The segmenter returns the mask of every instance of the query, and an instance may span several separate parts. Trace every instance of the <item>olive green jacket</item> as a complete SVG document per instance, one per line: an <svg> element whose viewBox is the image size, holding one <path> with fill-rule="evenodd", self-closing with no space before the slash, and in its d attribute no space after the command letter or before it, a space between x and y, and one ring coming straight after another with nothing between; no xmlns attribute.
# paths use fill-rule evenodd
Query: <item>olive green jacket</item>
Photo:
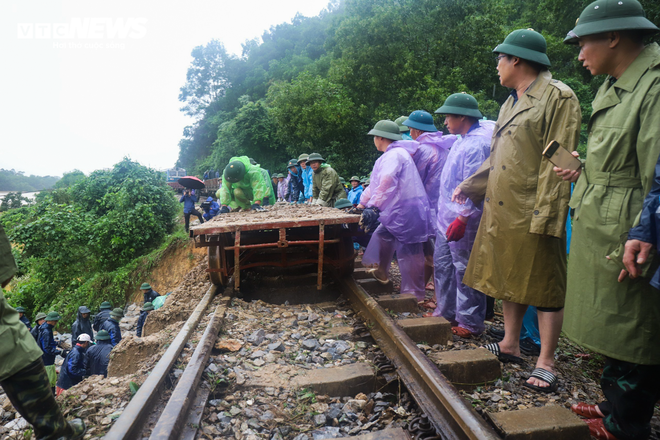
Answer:
<svg viewBox="0 0 660 440"><path fill-rule="evenodd" d="M561 146L572 152L577 147L581 122L581 113L579 103L573 91L546 71L540 74L515 105L511 96L501 108L492 138L490 156L476 173L458 186L474 202L484 201L483 213L464 278L465 284L492 297L513 302L543 307L561 307L564 303L566 284L566 263L565 224L570 194L570 184L557 177L552 164L542 156L542 151L551 140L557 140Z"/></svg>
<svg viewBox="0 0 660 440"><path fill-rule="evenodd" d="M41 357L43 353L26 327L19 319L19 314L8 303L0 288L0 360L0 381L5 380ZM16 273L16 265L11 252L11 248L3 227L0 224L0 284L11 278Z"/></svg>
<svg viewBox="0 0 660 440"><path fill-rule="evenodd" d="M347 198L346 193L339 180L339 177L336 171L330 166L326 164L322 164L318 172L313 172L313 199L319 199L328 205L326 206L334 207L334 202L339 199Z"/></svg>
<svg viewBox="0 0 660 440"><path fill-rule="evenodd" d="M652 187L655 165L660 154L660 47L654 43L647 47L613 85L608 77L600 88L593 102L593 112L588 126L589 134L585 167L574 189L571 205L575 209L568 277L568 287L563 328L568 337L586 347L615 359L642 364L660 364L660 292L649 285L648 279L616 281L622 267L620 259L627 233L639 217L645 196ZM606 260L606 255L611 255L614 259ZM654 264L659 264L656 256Z"/></svg>
<svg viewBox="0 0 660 440"><path fill-rule="evenodd" d="M235 209L239 207L243 209L249 209L254 201L262 201L267 198L274 203L270 181L263 175L259 165L251 165L248 156L242 156L238 157L232 157L229 162L236 161L242 162L245 166L246 172L242 180L236 183L231 183L227 182L223 175L221 188L215 193L221 205L227 205Z"/></svg>

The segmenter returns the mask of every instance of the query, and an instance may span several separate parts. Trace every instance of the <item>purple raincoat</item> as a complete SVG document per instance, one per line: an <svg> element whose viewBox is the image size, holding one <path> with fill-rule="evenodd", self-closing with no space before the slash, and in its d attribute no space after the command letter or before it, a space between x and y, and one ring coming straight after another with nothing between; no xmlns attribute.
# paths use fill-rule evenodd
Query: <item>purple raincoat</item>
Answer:
<svg viewBox="0 0 660 440"><path fill-rule="evenodd" d="M460 183L475 172L489 156L491 139L495 124L491 121L479 121L479 126L471 130L454 143L447 158L440 180L440 192L437 213L437 233L434 254L434 278L437 307L434 312L433 316L442 316L453 324L462 327L476 334L483 332L486 309L486 295L467 286L462 282L481 218L481 203L477 207L470 199L464 206L451 201L454 190ZM447 227L460 215L469 218L464 237L456 242L447 242L446 235Z"/></svg>
<svg viewBox="0 0 660 440"><path fill-rule="evenodd" d="M454 135L443 135L442 132L425 132L419 136L416 140L419 144L418 150L414 153L413 158L427 194L429 201L431 214L430 219L434 232L435 230L435 221L437 214L438 201L440 189L440 178L448 156L450 149L458 137Z"/></svg>
<svg viewBox="0 0 660 440"><path fill-rule="evenodd" d="M368 194L368 200L364 200L364 191L360 202L366 201L365 207L377 207L381 211L379 219L382 225L401 243L423 243L429 238L428 221L430 211L427 196L413 160L406 148L406 143L417 143L414 141L397 141L390 144L385 152L376 162L372 171Z"/></svg>

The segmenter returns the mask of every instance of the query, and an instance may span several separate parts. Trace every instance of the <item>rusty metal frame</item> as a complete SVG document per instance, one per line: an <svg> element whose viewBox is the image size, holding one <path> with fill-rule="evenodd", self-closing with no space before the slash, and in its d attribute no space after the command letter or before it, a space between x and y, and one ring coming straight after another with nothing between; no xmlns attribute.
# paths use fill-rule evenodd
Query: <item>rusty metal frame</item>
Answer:
<svg viewBox="0 0 660 440"><path fill-rule="evenodd" d="M408 335L401 329L376 301L351 279L338 279L343 294L351 303L354 310L359 311L365 321L372 326L369 330L379 347L393 364L406 387L434 427L440 438L447 440L469 439L474 440L501 440L501 438L489 424L482 418L475 411L444 376L433 362L426 357Z"/></svg>

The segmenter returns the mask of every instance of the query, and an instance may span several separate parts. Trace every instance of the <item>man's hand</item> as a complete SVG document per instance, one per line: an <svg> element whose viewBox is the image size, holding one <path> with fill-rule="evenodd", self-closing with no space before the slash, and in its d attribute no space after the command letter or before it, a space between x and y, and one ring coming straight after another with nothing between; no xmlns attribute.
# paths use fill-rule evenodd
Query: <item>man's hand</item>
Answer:
<svg viewBox="0 0 660 440"><path fill-rule="evenodd" d="M468 198L458 187L454 190L451 201L462 205L465 204Z"/></svg>
<svg viewBox="0 0 660 440"><path fill-rule="evenodd" d="M628 240L625 245L623 258L623 262L626 269L622 270L617 280L621 282L629 275L631 279L634 279L641 275L641 270L639 266L645 263L653 246L651 243L647 243L639 240Z"/></svg>
<svg viewBox="0 0 660 440"><path fill-rule="evenodd" d="M220 210L219 213L221 214L225 214L230 212L230 208L226 205L223 205Z"/></svg>
<svg viewBox="0 0 660 440"><path fill-rule="evenodd" d="M575 171L568 169L564 169L554 166L553 170L557 175L557 176L561 178L565 181L576 182L581 174L581 168ZM571 153L574 157L579 158L579 155L577 151L574 151Z"/></svg>
<svg viewBox="0 0 660 440"><path fill-rule="evenodd" d="M264 211L266 210L257 203L255 203L251 205L251 209L255 211Z"/></svg>
<svg viewBox="0 0 660 440"><path fill-rule="evenodd" d="M467 224L465 217L459 216L448 226L446 233L447 242L458 241L464 237L465 232Z"/></svg>

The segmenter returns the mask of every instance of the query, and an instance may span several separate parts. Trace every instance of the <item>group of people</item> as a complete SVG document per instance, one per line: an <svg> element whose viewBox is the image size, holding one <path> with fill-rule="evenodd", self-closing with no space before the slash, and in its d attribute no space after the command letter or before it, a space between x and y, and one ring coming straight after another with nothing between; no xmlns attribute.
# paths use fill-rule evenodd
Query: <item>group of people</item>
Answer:
<svg viewBox="0 0 660 440"><path fill-rule="evenodd" d="M660 272L655 254L660 236L660 47L655 43L644 45L645 38L659 31L636 0L599 0L586 7L564 42L580 46L578 60L594 75L607 75L595 98L588 126L587 156L575 168L563 169L541 154L552 140L576 157L582 119L580 103L570 87L551 76L544 36L530 29L515 30L494 51L501 85L512 89L495 122L483 120L475 97L462 93L451 94L435 112L444 115L448 136L437 131L430 114L420 109L399 122L409 129L411 140L404 140L398 123L383 119L369 132L382 156L374 163L370 187L360 195L361 223L374 232L362 260L376 279L386 284L392 255L396 252L401 274L401 293L413 293L422 301L429 264L434 274L436 307L433 314L451 321L453 334L467 338L484 332L488 297L501 300L504 318L503 340L485 346L503 362L521 362L519 341L522 322L529 305L537 308L541 347L537 363L524 385L538 392L554 392L559 384L554 355L562 329L570 339L607 357L601 380L605 400L597 405L578 403L571 410L585 418L592 435L600 439L634 440L648 438L655 403L660 399ZM573 212L571 256L567 266L566 225L569 208Z"/></svg>

